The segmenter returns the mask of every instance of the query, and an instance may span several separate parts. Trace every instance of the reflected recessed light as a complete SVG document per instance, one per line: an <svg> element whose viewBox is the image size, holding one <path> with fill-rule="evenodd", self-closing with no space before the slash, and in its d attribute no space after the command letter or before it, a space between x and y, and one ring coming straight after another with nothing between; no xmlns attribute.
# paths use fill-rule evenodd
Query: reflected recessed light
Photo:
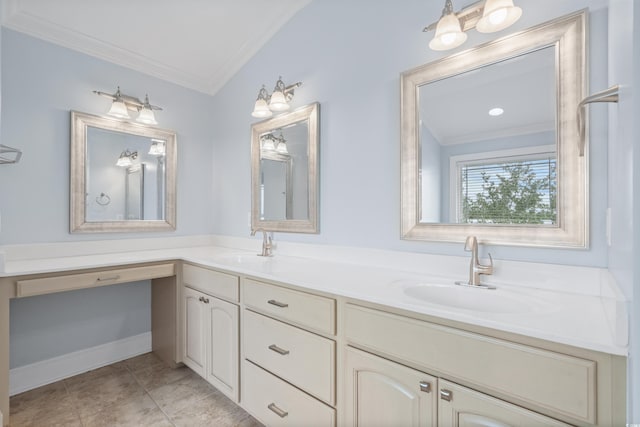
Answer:
<svg viewBox="0 0 640 427"><path fill-rule="evenodd" d="M497 107L489 110L489 115L494 116L499 116L503 114L504 112L505 111L501 108Z"/></svg>

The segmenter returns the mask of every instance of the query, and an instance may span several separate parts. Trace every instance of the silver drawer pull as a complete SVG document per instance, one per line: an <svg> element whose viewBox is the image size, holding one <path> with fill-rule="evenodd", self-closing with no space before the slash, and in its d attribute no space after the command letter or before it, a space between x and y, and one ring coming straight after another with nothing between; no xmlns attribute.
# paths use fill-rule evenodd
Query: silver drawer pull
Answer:
<svg viewBox="0 0 640 427"><path fill-rule="evenodd" d="M288 304L277 301L272 299L273 300L268 300L268 303L275 306L282 308L284 308L288 307Z"/></svg>
<svg viewBox="0 0 640 427"><path fill-rule="evenodd" d="M441 399L447 401L451 401L452 399L452 393L450 390L442 389L440 391L440 395Z"/></svg>
<svg viewBox="0 0 640 427"><path fill-rule="evenodd" d="M268 348L273 351L278 353L281 355L287 355L291 352L290 351L283 349L274 344L273 344L268 347Z"/></svg>
<svg viewBox="0 0 640 427"><path fill-rule="evenodd" d="M420 391L428 393L432 392L431 391L431 385L430 383L425 381L421 381L419 384L420 387Z"/></svg>
<svg viewBox="0 0 640 427"><path fill-rule="evenodd" d="M114 281L120 279L120 276L118 275L114 276L106 277L105 278L99 277L97 278L97 282Z"/></svg>
<svg viewBox="0 0 640 427"><path fill-rule="evenodd" d="M268 409L269 409L275 413L282 418L288 416L288 412L284 411L281 409L277 407L275 403L272 403L268 405Z"/></svg>

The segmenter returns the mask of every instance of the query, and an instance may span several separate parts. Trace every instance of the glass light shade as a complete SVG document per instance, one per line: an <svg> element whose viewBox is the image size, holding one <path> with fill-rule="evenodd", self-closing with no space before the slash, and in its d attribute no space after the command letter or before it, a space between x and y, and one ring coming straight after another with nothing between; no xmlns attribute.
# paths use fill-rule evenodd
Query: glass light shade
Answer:
<svg viewBox="0 0 640 427"><path fill-rule="evenodd" d="M271 98L269 105L270 110L279 112L288 110L290 107L287 101L283 92L281 91L274 91Z"/></svg>
<svg viewBox="0 0 640 427"><path fill-rule="evenodd" d="M276 150L276 148L273 140L269 138L265 138L263 141L262 145L262 149L266 151L272 151Z"/></svg>
<svg viewBox="0 0 640 427"><path fill-rule="evenodd" d="M260 118L264 118L269 117L273 114L269 108L265 99L257 99L252 114L253 117Z"/></svg>
<svg viewBox="0 0 640 427"><path fill-rule="evenodd" d="M522 9L513 5L513 0L486 0L483 12L483 15L476 25L477 31L483 33L490 33L499 31L510 26L518 20L522 14Z"/></svg>
<svg viewBox="0 0 640 427"><path fill-rule="evenodd" d="M124 167L130 167L133 163L130 156L123 152L118 159L116 163L117 166Z"/></svg>
<svg viewBox="0 0 640 427"><path fill-rule="evenodd" d="M126 119L130 118L127 108L124 102L120 100L116 99L112 104L111 108L107 114L118 118L126 118Z"/></svg>
<svg viewBox="0 0 640 427"><path fill-rule="evenodd" d="M283 154L288 154L288 150L285 142L281 141L280 141L277 146L276 148L276 152Z"/></svg>
<svg viewBox="0 0 640 427"><path fill-rule="evenodd" d="M146 124L157 125L157 120L156 122L155 116L153 112L150 108L143 107L140 111L138 116L136 120L138 122Z"/></svg>
<svg viewBox="0 0 640 427"><path fill-rule="evenodd" d="M442 17L438 22L435 35L429 44L429 47L433 50L440 51L452 49L459 46L467 40L467 33L462 32L459 19L452 13Z"/></svg>
<svg viewBox="0 0 640 427"><path fill-rule="evenodd" d="M165 146L163 142L154 141L152 144L148 153L150 155L157 156L161 156L165 155Z"/></svg>

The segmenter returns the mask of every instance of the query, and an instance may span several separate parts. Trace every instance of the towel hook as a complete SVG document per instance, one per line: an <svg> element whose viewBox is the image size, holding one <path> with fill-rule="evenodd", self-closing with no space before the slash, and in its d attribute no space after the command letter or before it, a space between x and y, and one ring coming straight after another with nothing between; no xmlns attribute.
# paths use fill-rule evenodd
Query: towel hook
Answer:
<svg viewBox="0 0 640 427"><path fill-rule="evenodd" d="M586 143L585 138L585 115L586 105L589 104L599 102L613 102L617 103L619 99L619 85L615 85L607 89L599 92L598 92L586 97L578 104L577 115L577 121L579 140L579 156L583 157Z"/></svg>

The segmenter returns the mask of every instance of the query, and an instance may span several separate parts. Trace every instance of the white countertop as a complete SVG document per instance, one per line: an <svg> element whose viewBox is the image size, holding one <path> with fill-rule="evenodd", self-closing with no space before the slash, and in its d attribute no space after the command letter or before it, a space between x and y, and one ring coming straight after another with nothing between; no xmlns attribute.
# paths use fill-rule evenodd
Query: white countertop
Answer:
<svg viewBox="0 0 640 427"><path fill-rule="evenodd" d="M364 259L357 249L350 249L339 254L340 261L331 257L319 258L316 253L300 251L298 246L285 244L281 254L277 249L274 258L255 257L256 252L247 250L247 243L258 249L259 241L246 239L239 249L217 246L177 247L162 249L81 255L61 252L66 256L42 258L7 257L1 277L107 267L146 262L181 260L323 292L414 312L612 354L627 356L626 303L620 296L606 270L600 269L496 261L496 273L490 277L497 290L464 289L470 292L479 292L478 301L485 299L494 307L480 309L468 309L429 303L406 294L404 289L422 284L441 285L450 289L455 280L465 280L469 261L463 257L450 257L362 250L365 254ZM514 285L514 272L524 278ZM576 292L575 280L580 282L581 293ZM410 268L419 259L422 268ZM493 303L491 295L498 295L497 303ZM304 253L304 257L292 255L288 253ZM567 281L566 288L558 284ZM352 258L344 254L355 253Z"/></svg>

